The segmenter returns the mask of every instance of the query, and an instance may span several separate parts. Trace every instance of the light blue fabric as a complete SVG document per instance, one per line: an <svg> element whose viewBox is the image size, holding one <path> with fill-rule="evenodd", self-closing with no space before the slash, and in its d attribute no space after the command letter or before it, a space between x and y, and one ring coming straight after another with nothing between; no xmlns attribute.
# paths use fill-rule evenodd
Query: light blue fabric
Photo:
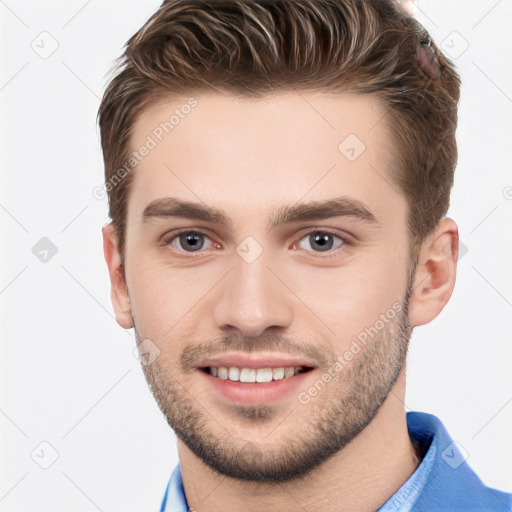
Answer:
<svg viewBox="0 0 512 512"><path fill-rule="evenodd" d="M421 463L416 470L397 492L375 512L512 512L512 494L501 491L485 486L467 463L461 451L451 438L441 421L435 415L411 411L406 414L409 436L419 442L423 456ZM183 488L180 467L178 463L171 476L162 503L160 512L188 512L188 507Z"/></svg>
<svg viewBox="0 0 512 512"><path fill-rule="evenodd" d="M437 449L435 445L431 445L422 461L415 471L396 493L383 505L375 512L410 512L419 495L425 487L431 473L435 460Z"/></svg>
<svg viewBox="0 0 512 512"><path fill-rule="evenodd" d="M182 481L181 473L179 463L174 470L171 476L165 492L165 494L161 505L160 512L188 512L188 505L185 496Z"/></svg>

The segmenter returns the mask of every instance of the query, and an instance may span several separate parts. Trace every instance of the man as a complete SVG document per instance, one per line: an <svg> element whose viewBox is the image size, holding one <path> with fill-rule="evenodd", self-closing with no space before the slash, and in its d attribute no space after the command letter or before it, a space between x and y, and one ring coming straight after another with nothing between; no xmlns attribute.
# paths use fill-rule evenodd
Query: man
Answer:
<svg viewBox="0 0 512 512"><path fill-rule="evenodd" d="M180 463L173 472L162 503L161 511L335 510L340 511L503 511L512 509L512 495L485 486L473 471L436 416L404 410L406 354L413 327L430 323L444 308L454 288L458 250L458 228L447 213L457 155L455 136L460 80L451 62L442 55L419 24L390 1L347 0L222 1L168 0L128 42L125 54L104 95L99 114L111 223L103 228L104 250L112 285L111 297L118 324L127 329L134 327L146 379L160 409L177 436Z"/></svg>

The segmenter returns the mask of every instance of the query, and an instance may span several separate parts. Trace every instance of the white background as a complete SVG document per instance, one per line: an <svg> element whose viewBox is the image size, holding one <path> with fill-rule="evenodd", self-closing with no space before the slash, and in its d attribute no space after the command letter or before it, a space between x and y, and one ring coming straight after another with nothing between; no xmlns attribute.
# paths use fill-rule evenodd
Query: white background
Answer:
<svg viewBox="0 0 512 512"><path fill-rule="evenodd" d="M175 439L147 388L138 359L133 354L134 334L117 326L110 303L108 273L102 256L101 226L108 221L106 200L94 199L91 190L102 184L103 174L96 115L112 60L119 55L125 42L158 6L161 1L91 0L45 1L1 0L1 69L0 86L2 145L0 307L2 323L0 421L1 432L0 479L0 511L158 511L168 478L177 461ZM429 325L414 329L408 365L407 409L436 414L469 454L468 462L487 485L512 492L512 339L510 323L512 316L512 176L510 170L512 78L510 71L512 1L422 1L416 15L439 45L454 56L463 80L458 137L460 154L449 215L457 221L466 252L460 260L455 291L444 311ZM44 264L31 251L42 237L50 238L58 252ZM57 50L45 60L32 49L43 37L46 51L57 41ZM59 457L47 470L37 465L50 463L53 449Z"/></svg>

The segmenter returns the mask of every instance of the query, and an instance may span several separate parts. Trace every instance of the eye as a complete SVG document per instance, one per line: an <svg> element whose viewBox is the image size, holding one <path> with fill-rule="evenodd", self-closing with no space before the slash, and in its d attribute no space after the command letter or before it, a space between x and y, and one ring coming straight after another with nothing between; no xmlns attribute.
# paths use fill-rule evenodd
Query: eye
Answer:
<svg viewBox="0 0 512 512"><path fill-rule="evenodd" d="M313 248L313 252L335 252L331 249L337 249L344 245L348 245L348 241L340 236L328 231L316 230L305 235L299 243L299 247L306 250L309 250L307 246ZM333 239L339 239L338 243L334 243ZM297 247L295 244L294 249Z"/></svg>
<svg viewBox="0 0 512 512"><path fill-rule="evenodd" d="M177 233L163 241L164 245L169 245L178 252L187 252L192 253L201 251L201 249L210 249L213 245L211 239L204 233L197 231L188 230Z"/></svg>
<svg viewBox="0 0 512 512"><path fill-rule="evenodd" d="M213 248L221 248L221 245L213 242L211 238L205 233L189 229L173 233L161 241L164 246L169 246L178 253L198 253ZM300 239L299 243L292 246L293 249L301 248L309 252L324 253L336 253L339 248L350 243L347 239L329 231L323 230L315 230L308 233Z"/></svg>

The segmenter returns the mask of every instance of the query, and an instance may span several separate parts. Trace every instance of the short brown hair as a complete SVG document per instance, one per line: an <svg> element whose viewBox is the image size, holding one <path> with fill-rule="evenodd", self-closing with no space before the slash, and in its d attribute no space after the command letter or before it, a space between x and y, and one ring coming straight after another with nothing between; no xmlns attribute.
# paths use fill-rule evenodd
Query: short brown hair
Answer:
<svg viewBox="0 0 512 512"><path fill-rule="evenodd" d="M123 53L114 65L115 75L106 88L98 113L110 213L123 259L126 224L127 197L133 172L122 172L122 179L114 180L129 159L132 129L137 117L154 102L176 94L214 91L257 98L269 93L298 91L345 92L376 95L383 104L396 148L397 167L392 170L394 184L409 204L407 227L414 252L448 210L457 156L456 138L457 108L460 91L460 79L452 62L441 53L420 23L405 14L390 0L167 0L127 42ZM428 47L431 59L422 65L417 52L423 45Z"/></svg>

